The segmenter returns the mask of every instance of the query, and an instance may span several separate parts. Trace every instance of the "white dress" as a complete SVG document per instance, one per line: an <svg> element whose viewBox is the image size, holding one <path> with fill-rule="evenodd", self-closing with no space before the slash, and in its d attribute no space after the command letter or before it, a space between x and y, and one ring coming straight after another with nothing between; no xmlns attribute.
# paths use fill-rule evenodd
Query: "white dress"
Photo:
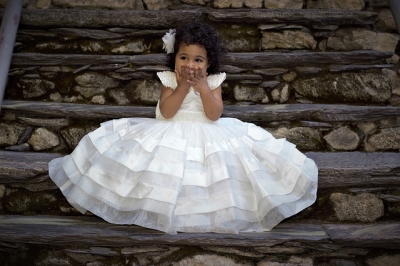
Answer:
<svg viewBox="0 0 400 266"><path fill-rule="evenodd" d="M157 105L156 119L146 118L125 118L104 122L99 128L85 136L70 155L52 160L49 164L49 175L59 187L70 204L83 213L88 210L107 221L116 224L134 224L172 234L179 232L203 232L234 233L270 230L282 220L297 213L314 203L316 199L318 169L314 162L296 149L295 145L283 139L276 139L267 131L251 123L246 123L234 118L221 118L215 122L208 119L204 113L200 97L191 87L177 114L171 119L163 118ZM166 87L174 89L177 85L174 72L167 71L156 73ZM225 73L208 76L207 80L211 89L217 88L225 78Z"/></svg>

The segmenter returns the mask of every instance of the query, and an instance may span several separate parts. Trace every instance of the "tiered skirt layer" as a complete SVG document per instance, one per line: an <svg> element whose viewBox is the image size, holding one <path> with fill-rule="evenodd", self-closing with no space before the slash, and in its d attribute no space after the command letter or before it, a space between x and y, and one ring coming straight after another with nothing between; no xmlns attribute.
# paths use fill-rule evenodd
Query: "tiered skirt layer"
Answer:
<svg viewBox="0 0 400 266"><path fill-rule="evenodd" d="M270 230L282 220L295 214L314 203L317 189L317 168L314 162L296 149L295 145L283 139L275 139L270 133L255 125L231 118L222 118L214 123L203 123L184 121L170 121L142 118L124 118L103 123L98 129L85 136L71 154L51 161L49 165L50 177L59 187L70 204L83 213L89 211L111 223L118 224L134 224L174 234L178 231L183 232L204 232L233 233Z"/></svg>

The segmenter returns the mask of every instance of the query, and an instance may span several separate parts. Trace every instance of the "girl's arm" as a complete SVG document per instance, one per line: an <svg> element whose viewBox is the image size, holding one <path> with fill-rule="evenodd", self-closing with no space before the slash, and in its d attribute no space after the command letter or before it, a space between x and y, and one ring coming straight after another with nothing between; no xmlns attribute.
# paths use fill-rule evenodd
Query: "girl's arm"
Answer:
<svg viewBox="0 0 400 266"><path fill-rule="evenodd" d="M207 117L211 120L215 121L219 119L222 114L223 110L223 105L221 91L221 85L212 91L208 85L207 79L207 75L203 76L201 68L193 68L189 73L189 77L188 81L191 86L200 93L201 99L203 104L203 108L205 112Z"/></svg>
<svg viewBox="0 0 400 266"><path fill-rule="evenodd" d="M219 86L219 87L213 90L205 90L199 93L202 101L204 110L206 114L209 119L215 121L219 119L222 114L223 110L223 105L221 93L221 86Z"/></svg>
<svg viewBox="0 0 400 266"><path fill-rule="evenodd" d="M163 117L167 119L172 117L176 114L188 92L190 85L187 81L187 74L188 70L185 68L181 68L181 71L175 70L175 72L177 79L178 87L174 90L168 88L163 85L161 85L160 107L160 111Z"/></svg>

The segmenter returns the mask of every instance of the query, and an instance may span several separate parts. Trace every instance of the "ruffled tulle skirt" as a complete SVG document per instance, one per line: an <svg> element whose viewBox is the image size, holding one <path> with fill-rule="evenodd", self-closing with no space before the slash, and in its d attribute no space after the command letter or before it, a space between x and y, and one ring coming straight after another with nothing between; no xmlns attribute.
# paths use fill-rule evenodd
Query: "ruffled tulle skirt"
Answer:
<svg viewBox="0 0 400 266"><path fill-rule="evenodd" d="M314 162L296 149L295 145L283 139L275 139L270 133L255 125L231 118L222 118L214 123L205 123L178 121L170 121L142 118L124 118L103 123L98 129L85 136L70 155L52 160L49 164L49 175L59 187L70 204L83 213L87 210L113 224L134 224L174 234L178 231L185 232L206 232L233 233L270 230L282 220L299 212L313 203L316 199L317 181L317 168Z"/></svg>

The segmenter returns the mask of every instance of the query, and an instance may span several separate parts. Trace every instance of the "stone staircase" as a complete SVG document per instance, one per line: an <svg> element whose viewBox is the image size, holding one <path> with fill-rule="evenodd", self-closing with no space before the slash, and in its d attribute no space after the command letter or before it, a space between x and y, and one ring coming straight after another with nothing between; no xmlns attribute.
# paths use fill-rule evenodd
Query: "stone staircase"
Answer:
<svg viewBox="0 0 400 266"><path fill-rule="evenodd" d="M189 10L177 8L156 11L140 10L24 9L10 72L6 96L1 108L0 129L0 259L4 265L380 265L400 265L400 108L397 76L398 58L390 49L376 48L390 46L392 31L378 27L376 39L376 44L366 47L340 39L346 48L341 50L334 44L340 36L339 29L369 31L378 25L381 6L375 10L371 0L369 7L361 11L316 9L219 9L199 5ZM83 135L97 127L100 122L122 117L153 117L159 91L155 71L164 70L161 37L166 30L194 18L206 20L217 27L223 36L230 41L227 45L231 51L226 57L223 69L228 75L222 91L225 104L223 116L232 117L264 127L278 137L286 137L317 162L319 169L319 185L317 202L299 214L287 219L270 232L233 235L184 233L169 235L136 226L124 226L109 224L90 214L82 215L69 205L48 176L47 164L51 159L70 153ZM294 47L284 42L270 43L286 34L293 34L304 41ZM233 36L241 41L236 45Z"/></svg>

